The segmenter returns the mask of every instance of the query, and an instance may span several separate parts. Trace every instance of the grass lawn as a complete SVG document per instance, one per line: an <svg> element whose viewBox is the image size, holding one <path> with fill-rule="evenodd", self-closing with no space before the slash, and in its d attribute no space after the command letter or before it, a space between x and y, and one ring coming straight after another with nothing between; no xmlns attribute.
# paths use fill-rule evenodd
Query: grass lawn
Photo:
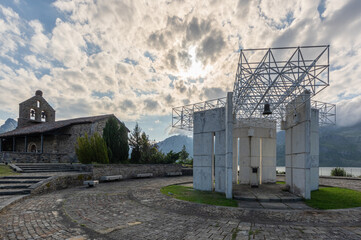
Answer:
<svg viewBox="0 0 361 240"><path fill-rule="evenodd" d="M343 188L331 187L325 187L318 190L311 192L311 199L305 201L307 205L311 206L311 207L324 210L329 209L339 209L346 208L361 207L361 192L353 190Z"/></svg>
<svg viewBox="0 0 361 240"><path fill-rule="evenodd" d="M226 199L225 194L214 192L203 191L195 190L191 187L189 187L178 185L171 185L162 188L161 191L164 194L173 197L177 199L188 201L205 204L223 206L237 207L237 201L232 199Z"/></svg>
<svg viewBox="0 0 361 240"><path fill-rule="evenodd" d="M285 184L285 182L283 181L277 181L276 184Z"/></svg>
<svg viewBox="0 0 361 240"><path fill-rule="evenodd" d="M4 176L15 175L20 174L15 172L9 167L10 166L5 165L0 165L0 177Z"/></svg>

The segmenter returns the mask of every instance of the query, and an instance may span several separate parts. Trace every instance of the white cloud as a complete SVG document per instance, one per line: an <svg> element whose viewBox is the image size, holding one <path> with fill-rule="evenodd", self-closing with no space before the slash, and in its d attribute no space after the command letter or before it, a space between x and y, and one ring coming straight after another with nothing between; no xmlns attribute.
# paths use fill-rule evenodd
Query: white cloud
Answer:
<svg viewBox="0 0 361 240"><path fill-rule="evenodd" d="M54 28L50 31L46 31L43 23L38 20L27 21L11 9L0 5L0 56L3 60L0 64L0 100L6 111L17 112L18 103L33 95L35 89L42 89L45 97L55 106L59 118L77 117L94 114L115 113L121 120L134 121L143 116L158 116L171 114L171 107L223 96L228 91L232 91L240 47L247 48L298 45L331 44L331 64L334 69L330 75L331 86L319 95L318 99L335 103L339 102L344 108L353 102L353 98L361 93L360 75L361 45L360 16L361 4L358 0L341 1L326 1L322 20L317 9L321 1L252 1L240 0L237 5L232 1L176 1L168 2L148 1L102 1L80 0L76 1L58 0L53 4L64 17L57 19ZM112 96L95 97L93 93L108 93ZM354 119L361 120L361 115L354 115Z"/></svg>

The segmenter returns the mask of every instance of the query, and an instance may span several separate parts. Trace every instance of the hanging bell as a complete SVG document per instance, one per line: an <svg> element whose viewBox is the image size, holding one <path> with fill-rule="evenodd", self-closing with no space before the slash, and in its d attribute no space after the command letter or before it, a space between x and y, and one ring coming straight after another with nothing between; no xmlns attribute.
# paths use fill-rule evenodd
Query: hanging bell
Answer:
<svg viewBox="0 0 361 240"><path fill-rule="evenodd" d="M265 106L264 104L264 108L263 115L268 115L272 114L272 111L270 109L270 105L266 100Z"/></svg>

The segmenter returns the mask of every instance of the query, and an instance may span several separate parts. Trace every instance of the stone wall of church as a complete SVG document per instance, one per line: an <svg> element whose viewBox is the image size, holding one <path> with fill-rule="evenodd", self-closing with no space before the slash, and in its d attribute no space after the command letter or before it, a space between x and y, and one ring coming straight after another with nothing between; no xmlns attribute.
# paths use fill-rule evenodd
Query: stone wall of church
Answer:
<svg viewBox="0 0 361 240"><path fill-rule="evenodd" d="M35 96L34 96L27 100L19 104L19 109L18 128L20 128L36 124L38 124L44 121L47 122L54 122L55 120L55 111L47 102L42 96L42 92L41 91L37 91ZM34 110L34 114L33 119L31 119L30 114L31 109ZM42 112L44 112L45 117L43 120L42 117Z"/></svg>
<svg viewBox="0 0 361 240"><path fill-rule="evenodd" d="M67 154L53 153L42 153L44 154L36 153L35 153L13 152L4 152L0 154L0 162L4 162L23 163L67 163L69 162L69 158Z"/></svg>
<svg viewBox="0 0 361 240"><path fill-rule="evenodd" d="M68 154L69 160L73 162L77 162L77 160L75 152L75 147L77 143L77 138L85 135L85 133L87 133L89 137L90 136L97 132L98 133L102 136L103 132L103 130L108 119L105 119L101 120L94 123L82 124L74 125L67 129L64 133L64 134L68 134L63 136L58 136L57 144L58 152Z"/></svg>
<svg viewBox="0 0 361 240"><path fill-rule="evenodd" d="M27 137L27 152L25 152L25 137L16 137L15 152L5 152L0 155L0 161L23 162L35 163L36 162L50 162L54 163L58 162L62 163L67 162L77 162L75 151L75 147L77 142L77 137L84 136L86 132L90 136L97 132L102 136L103 130L108 119L104 119L93 123L79 124L71 126L63 130L61 135L44 135L43 140L43 152L41 155L41 137L40 136ZM37 152L30 153L29 145L35 145Z"/></svg>

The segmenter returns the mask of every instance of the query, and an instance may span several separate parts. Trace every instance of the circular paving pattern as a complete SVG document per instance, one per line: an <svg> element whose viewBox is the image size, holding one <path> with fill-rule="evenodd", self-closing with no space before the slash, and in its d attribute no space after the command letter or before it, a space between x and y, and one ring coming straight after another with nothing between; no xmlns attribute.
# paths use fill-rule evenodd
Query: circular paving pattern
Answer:
<svg viewBox="0 0 361 240"><path fill-rule="evenodd" d="M182 201L168 197L160 193L160 188L167 185L193 181L191 177L175 177L173 178L157 178L130 180L101 184L93 188L78 187L38 196L34 196L13 205L0 214L0 239L293 239L361 239L361 208L338 210L319 211L315 210L271 209L234 208L205 205ZM342 185L344 180L328 180L327 185ZM357 184L352 187L360 190Z"/></svg>

